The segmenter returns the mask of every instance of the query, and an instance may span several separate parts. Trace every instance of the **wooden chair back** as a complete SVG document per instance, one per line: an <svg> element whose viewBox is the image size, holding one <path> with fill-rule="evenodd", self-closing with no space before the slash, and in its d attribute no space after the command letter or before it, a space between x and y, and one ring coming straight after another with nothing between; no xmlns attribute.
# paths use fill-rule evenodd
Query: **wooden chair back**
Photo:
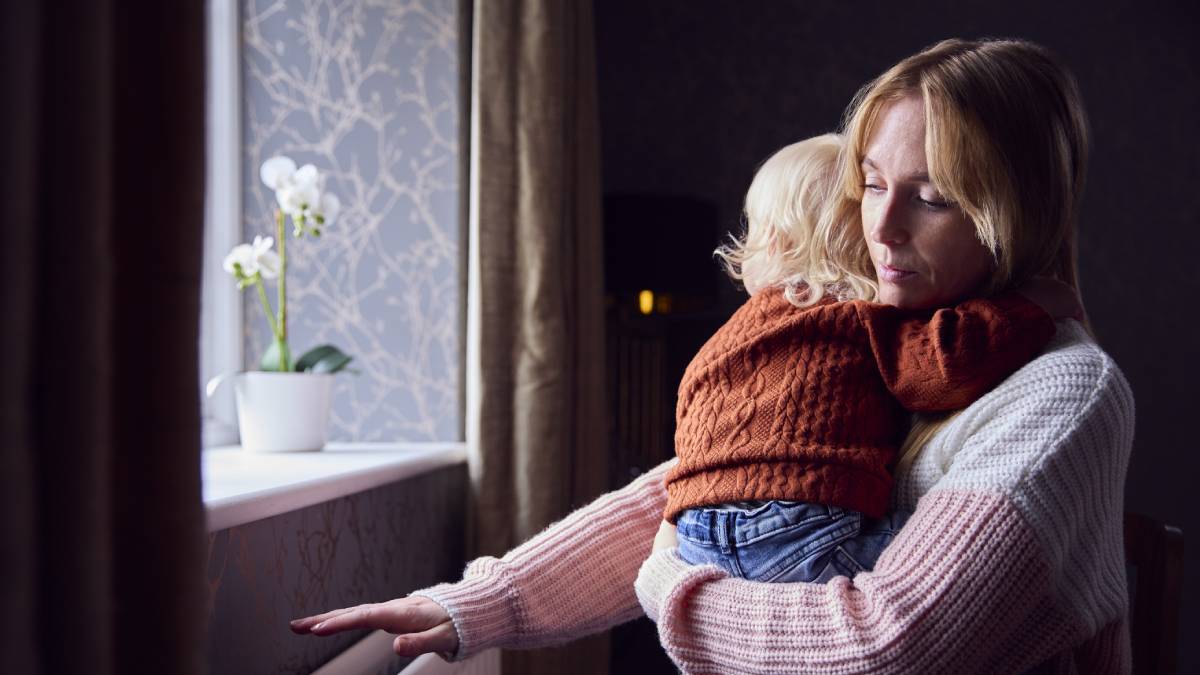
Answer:
<svg viewBox="0 0 1200 675"><path fill-rule="evenodd" d="M1182 577L1183 553L1183 534L1180 529L1140 514L1126 513L1124 523L1124 542L1130 594L1130 624L1134 673L1175 673L1177 665L1178 643L1178 623Z"/></svg>

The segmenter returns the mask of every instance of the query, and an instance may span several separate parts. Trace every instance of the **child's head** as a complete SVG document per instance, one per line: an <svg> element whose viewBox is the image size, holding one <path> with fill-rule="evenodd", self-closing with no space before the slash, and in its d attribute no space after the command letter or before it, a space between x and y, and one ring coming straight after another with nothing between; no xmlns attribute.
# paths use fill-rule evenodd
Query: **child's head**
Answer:
<svg viewBox="0 0 1200 675"><path fill-rule="evenodd" d="M746 196L744 210L746 235L716 250L730 276L741 280L750 295L771 286L784 286L788 299L798 305L807 305L819 299L842 275L828 268L821 242L833 219L844 217L839 182L839 163L844 145L842 137L836 134L825 134L785 146L765 161L754 177Z"/></svg>

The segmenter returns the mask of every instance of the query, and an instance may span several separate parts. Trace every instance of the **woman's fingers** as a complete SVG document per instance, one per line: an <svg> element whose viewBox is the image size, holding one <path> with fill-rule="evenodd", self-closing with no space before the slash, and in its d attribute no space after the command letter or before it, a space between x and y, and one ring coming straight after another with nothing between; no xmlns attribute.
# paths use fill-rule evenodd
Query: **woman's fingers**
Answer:
<svg viewBox="0 0 1200 675"><path fill-rule="evenodd" d="M352 629L376 629L398 634L393 643L393 650L401 656L415 656L430 652L442 652L453 653L458 650L458 635L448 614L440 605L424 597L412 596L376 604L368 604L334 610L290 622L291 629L298 634L310 633L321 637Z"/></svg>
<svg viewBox="0 0 1200 675"><path fill-rule="evenodd" d="M656 552L661 549L674 547L678 546L675 526L665 520L660 523L660 527L656 535L651 552Z"/></svg>
<svg viewBox="0 0 1200 675"><path fill-rule="evenodd" d="M397 636L393 642L393 648L396 654L401 656L412 657L431 652L439 652L454 653L458 647L458 637L451 621L446 621L426 631Z"/></svg>
<svg viewBox="0 0 1200 675"><path fill-rule="evenodd" d="M449 615L439 605L423 597L406 597L384 603L363 605L345 610L337 610L320 616L324 618L314 623L303 624L311 634L323 636L354 629L378 629L393 633L412 633L425 631L449 619Z"/></svg>
<svg viewBox="0 0 1200 675"><path fill-rule="evenodd" d="M297 634L307 634L313 626L339 615L356 610L367 605L360 605L355 607L343 608L334 610L321 614L294 620L290 622L290 628Z"/></svg>

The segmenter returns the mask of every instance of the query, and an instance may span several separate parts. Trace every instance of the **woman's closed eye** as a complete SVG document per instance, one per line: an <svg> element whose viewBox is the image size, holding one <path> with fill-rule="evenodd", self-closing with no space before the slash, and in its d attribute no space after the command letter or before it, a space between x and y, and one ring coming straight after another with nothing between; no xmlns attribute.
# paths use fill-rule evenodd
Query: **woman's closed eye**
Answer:
<svg viewBox="0 0 1200 675"><path fill-rule="evenodd" d="M923 197L918 193L912 197L922 206L931 210L941 210L953 206L953 203L938 196ZM883 195L887 193L887 187L877 183L867 182L862 185L864 192L876 195Z"/></svg>
<svg viewBox="0 0 1200 675"><path fill-rule="evenodd" d="M918 194L915 199L924 206L933 210L939 210L948 208L954 205L953 203L939 196L934 196L926 197Z"/></svg>

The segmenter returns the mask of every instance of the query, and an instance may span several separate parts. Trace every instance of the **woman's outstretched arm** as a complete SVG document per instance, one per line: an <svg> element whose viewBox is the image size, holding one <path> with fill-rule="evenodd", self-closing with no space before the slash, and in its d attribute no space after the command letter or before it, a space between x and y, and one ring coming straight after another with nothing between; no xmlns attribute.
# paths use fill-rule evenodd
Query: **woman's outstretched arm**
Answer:
<svg viewBox="0 0 1200 675"><path fill-rule="evenodd" d="M632 586L639 567L649 554L665 505L663 476L675 460L671 460L640 476L625 487L603 495L554 524L500 558L482 557L468 564L462 581L437 585L391 601L336 610L291 622L293 632L326 635L353 629L378 629L397 634L394 651L409 657L436 650L449 660L462 660L491 647L528 648L568 642L643 615Z"/></svg>
<svg viewBox="0 0 1200 675"><path fill-rule="evenodd" d="M761 584L729 577L715 566L687 566L672 548L656 551L642 568L635 586L647 614L658 622L662 645L685 673L887 672L892 673L975 672L1022 672L1049 660L1066 658L1078 672L1128 672L1127 601L1121 543L1122 486L1133 432L1133 407L1128 385L1107 356L1093 346L1083 345L1043 356L966 410L944 434L959 449L944 477L919 501L915 514L879 560L875 570L825 584Z"/></svg>
<svg viewBox="0 0 1200 675"><path fill-rule="evenodd" d="M649 553L665 507L664 475L674 459L640 476L623 488L606 494L564 518L500 558L483 557L469 563L461 581L416 591L412 595L427 598L442 606L451 617L458 636L458 649L445 657L458 661L491 647L528 648L568 642L643 615L632 586L639 568Z"/></svg>

